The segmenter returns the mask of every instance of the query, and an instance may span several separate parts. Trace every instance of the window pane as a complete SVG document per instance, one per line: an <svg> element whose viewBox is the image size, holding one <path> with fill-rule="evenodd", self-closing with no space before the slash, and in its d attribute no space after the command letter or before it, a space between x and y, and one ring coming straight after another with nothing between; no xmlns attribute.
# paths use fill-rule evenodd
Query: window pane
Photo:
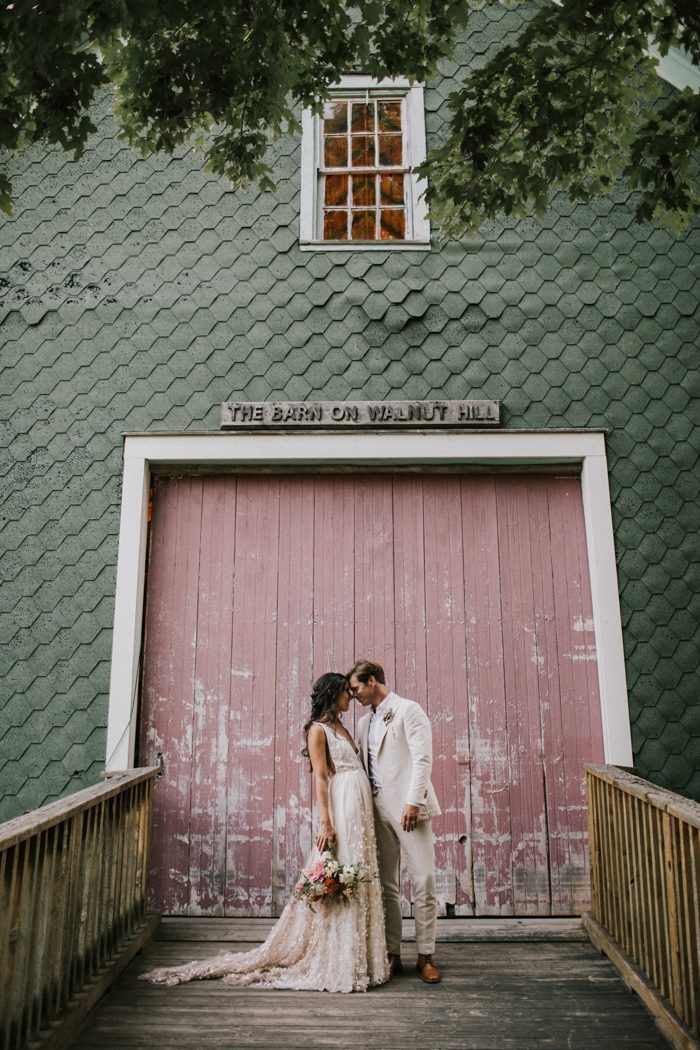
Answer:
<svg viewBox="0 0 700 1050"><path fill-rule="evenodd" d="M379 165L384 166L400 166L402 163L402 135L379 135Z"/></svg>
<svg viewBox="0 0 700 1050"><path fill-rule="evenodd" d="M380 212L381 230L381 239L405 239L405 211L396 209L382 209Z"/></svg>
<svg viewBox="0 0 700 1050"><path fill-rule="evenodd" d="M378 122L380 131L401 131L401 102L378 102Z"/></svg>
<svg viewBox="0 0 700 1050"><path fill-rule="evenodd" d="M323 240L347 240L347 220L348 212L340 210L324 212L324 229Z"/></svg>
<svg viewBox="0 0 700 1050"><path fill-rule="evenodd" d="M333 102L324 104L324 132L327 134L341 134L347 131L347 103L343 102Z"/></svg>
<svg viewBox="0 0 700 1050"><path fill-rule="evenodd" d="M353 211L352 216L352 240L372 240L376 239L375 211Z"/></svg>
<svg viewBox="0 0 700 1050"><path fill-rule="evenodd" d="M369 167L374 166L374 141L373 137L361 135L356 136L352 135L352 167Z"/></svg>
<svg viewBox="0 0 700 1050"><path fill-rule="evenodd" d="M376 181L374 175L357 175L353 177L353 204L356 206L374 206L376 197Z"/></svg>
<svg viewBox="0 0 700 1050"><path fill-rule="evenodd" d="M325 205L347 205L348 201L348 175L327 175L325 178Z"/></svg>
<svg viewBox="0 0 700 1050"><path fill-rule="evenodd" d="M381 174L381 205L388 205L395 204L404 205L404 174Z"/></svg>
<svg viewBox="0 0 700 1050"><path fill-rule="evenodd" d="M324 165L327 167L347 167L348 163L347 154L348 154L346 137L329 137L324 140Z"/></svg>
<svg viewBox="0 0 700 1050"><path fill-rule="evenodd" d="M352 103L352 132L374 132L374 103Z"/></svg>

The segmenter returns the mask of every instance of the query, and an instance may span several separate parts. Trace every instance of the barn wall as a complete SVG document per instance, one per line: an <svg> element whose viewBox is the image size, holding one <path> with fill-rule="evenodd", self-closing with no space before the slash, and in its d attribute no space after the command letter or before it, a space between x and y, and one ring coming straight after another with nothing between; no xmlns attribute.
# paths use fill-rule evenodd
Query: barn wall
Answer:
<svg viewBox="0 0 700 1050"><path fill-rule="evenodd" d="M217 429L219 403L230 399L500 398L506 427L606 427L635 757L639 774L700 799L700 699L692 685L698 603L697 498L700 227L677 239L653 224L634 225L632 201L622 196L576 207L556 196L546 220L489 224L476 239L434 247L430 253L301 253L297 245L300 144L286 137L275 146L277 193L231 192L223 180L203 174L192 151L144 160L116 141L106 98L96 114L98 130L79 164L58 150L28 152L8 162L20 194L14 216L0 226L2 495L0 518L3 732L0 738L0 818L8 818L94 781L104 762L123 431ZM498 8L473 15L469 35L426 93L428 144L440 135L449 91L462 74L519 23L520 14Z"/></svg>

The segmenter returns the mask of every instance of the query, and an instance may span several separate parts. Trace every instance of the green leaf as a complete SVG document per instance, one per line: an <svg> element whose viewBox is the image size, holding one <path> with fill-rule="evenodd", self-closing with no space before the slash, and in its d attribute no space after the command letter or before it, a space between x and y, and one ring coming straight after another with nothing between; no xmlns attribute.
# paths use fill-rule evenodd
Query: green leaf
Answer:
<svg viewBox="0 0 700 1050"><path fill-rule="evenodd" d="M332 83L349 70L361 68L375 77L435 78L438 61L451 53L456 32L465 26L478 0L284 0L225 0L118 0L98 6L93 0L63 0L53 3L18 3L4 8L0 27L0 146L13 151L36 143L57 144L80 158L94 127L89 113L96 93L108 83L115 93L118 135L143 154L195 144L208 168L241 186L252 180L268 191L273 183L268 147L281 133L298 133L301 105L318 110ZM679 42L700 65L700 18L692 1L591 0L588 4L564 0L563 5L523 3L521 31L513 34L511 17L502 47L495 45L448 100L449 122L445 138L419 170L429 178L429 204L444 237L469 233L500 214L543 214L552 191L566 193L573 202L611 191L619 180L642 194L637 215L653 216L676 230L698 215L697 159L700 154L700 98L686 90L659 102L655 60L646 53L651 38L663 54ZM6 208L12 190L8 180L0 185L0 206Z"/></svg>

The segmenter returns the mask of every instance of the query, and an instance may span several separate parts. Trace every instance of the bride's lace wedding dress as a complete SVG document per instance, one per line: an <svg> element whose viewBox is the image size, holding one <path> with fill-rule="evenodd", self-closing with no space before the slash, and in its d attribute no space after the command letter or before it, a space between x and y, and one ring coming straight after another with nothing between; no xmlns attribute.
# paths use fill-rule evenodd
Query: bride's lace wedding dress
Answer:
<svg viewBox="0 0 700 1050"><path fill-rule="evenodd" d="M223 953L209 960L191 962L180 966L156 969L139 977L154 983L173 985L197 979L222 978L225 983L237 986L342 992L364 991L389 979L381 888L378 877L371 788L358 755L348 740L323 723L335 772L329 784L330 810L337 836L335 857L342 864L361 864L367 867L372 878L358 885L358 900L347 903L330 900L316 903L313 912L304 901L291 899L263 945L243 953ZM319 859L316 850L310 860Z"/></svg>

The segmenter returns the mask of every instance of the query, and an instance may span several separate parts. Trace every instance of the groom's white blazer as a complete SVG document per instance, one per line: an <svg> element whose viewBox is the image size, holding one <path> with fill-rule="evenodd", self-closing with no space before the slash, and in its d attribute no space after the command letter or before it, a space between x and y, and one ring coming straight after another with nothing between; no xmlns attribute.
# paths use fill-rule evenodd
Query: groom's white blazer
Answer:
<svg viewBox="0 0 700 1050"><path fill-rule="evenodd" d="M429 720L423 709L416 702L403 698L392 692L387 697L387 707L382 717L381 736L377 754L377 764L384 797L394 818L399 822L406 802L425 805L427 814L431 817L440 814L441 810L430 779L432 764L432 735ZM359 720L357 728L360 751L366 770L368 767L368 735L371 716L371 711Z"/></svg>

